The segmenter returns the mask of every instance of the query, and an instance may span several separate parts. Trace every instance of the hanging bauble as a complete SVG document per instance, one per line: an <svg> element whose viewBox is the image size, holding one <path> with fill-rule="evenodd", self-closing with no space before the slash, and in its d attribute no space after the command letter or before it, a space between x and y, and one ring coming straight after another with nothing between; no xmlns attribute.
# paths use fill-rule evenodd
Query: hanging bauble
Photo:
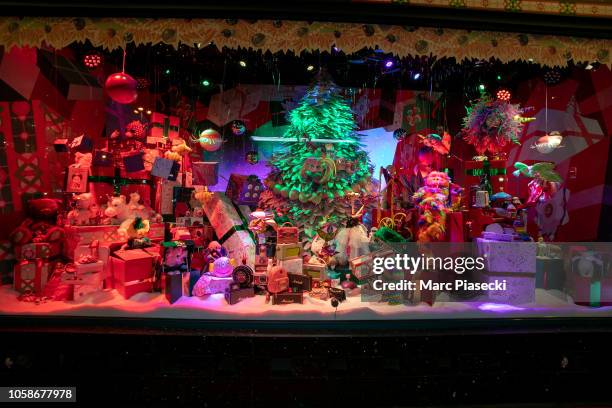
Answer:
<svg viewBox="0 0 612 408"><path fill-rule="evenodd" d="M144 124L137 120L135 120L126 125L126 128L125 133L128 138L132 138L133 137L139 139L141 139L145 137L146 133L146 127Z"/></svg>
<svg viewBox="0 0 612 408"><path fill-rule="evenodd" d="M553 131L548 134L543 136L538 139L536 143L533 147L539 152L543 154L547 154L550 153L557 148L560 147L563 137L558 131Z"/></svg>
<svg viewBox="0 0 612 408"><path fill-rule="evenodd" d="M122 72L112 74L108 77L105 83L105 88L110 98L116 102L123 104L129 104L135 101L138 97L137 88L137 81L129 75Z"/></svg>
<svg viewBox="0 0 612 408"><path fill-rule="evenodd" d="M206 129L200 133L198 141L203 149L207 151L212 152L219 150L222 144L222 138L218 131L211 129Z"/></svg>
<svg viewBox="0 0 612 408"><path fill-rule="evenodd" d="M248 152L247 152L245 156L245 159L249 164L254 165L258 163L259 161L259 155L257 151L253 150Z"/></svg>
<svg viewBox="0 0 612 408"><path fill-rule="evenodd" d="M393 137L398 141L403 139L407 135L407 131L406 130L402 128L397 128L393 133Z"/></svg>
<svg viewBox="0 0 612 408"><path fill-rule="evenodd" d="M231 130L233 135L236 136L240 136L244 135L246 131L246 127L243 121L239 120L234 120L231 125Z"/></svg>

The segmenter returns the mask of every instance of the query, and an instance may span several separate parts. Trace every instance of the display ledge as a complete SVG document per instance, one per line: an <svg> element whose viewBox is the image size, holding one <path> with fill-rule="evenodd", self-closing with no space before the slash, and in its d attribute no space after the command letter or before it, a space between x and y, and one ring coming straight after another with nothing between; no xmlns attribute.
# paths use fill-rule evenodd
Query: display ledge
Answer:
<svg viewBox="0 0 612 408"><path fill-rule="evenodd" d="M0 331L81 331L113 333L149 332L163 334L194 333L221 334L290 334L294 332L318 334L355 334L383 331L389 334L407 330L417 333L450 330L454 332L468 330L525 331L542 330L612 330L612 313L612 307L592 308L575 305L560 292L536 289L536 302L530 305L514 306L482 302L452 302L442 301L445 295L441 294L433 306L422 304L414 306L361 302L361 297L350 297L335 310L328 302L304 296L304 304L276 305L266 304L264 295L246 299L235 305L228 305L220 293L206 298L184 297L172 305L159 293L140 293L128 300L124 299L114 290L90 294L80 301L56 301L37 304L19 301L14 290L3 286L0 290Z"/></svg>

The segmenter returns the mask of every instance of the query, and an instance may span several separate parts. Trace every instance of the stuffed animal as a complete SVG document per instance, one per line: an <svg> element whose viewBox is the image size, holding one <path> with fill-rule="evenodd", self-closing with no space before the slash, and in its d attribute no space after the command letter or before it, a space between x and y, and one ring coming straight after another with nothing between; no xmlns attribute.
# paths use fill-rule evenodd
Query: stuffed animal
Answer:
<svg viewBox="0 0 612 408"><path fill-rule="evenodd" d="M425 186L421 187L413 196L415 204L419 210L417 237L417 242L425 242L438 241L443 237L445 230L446 217L448 210L446 206L449 192L450 180L447 174L443 172L432 171L425 180Z"/></svg>
<svg viewBox="0 0 612 408"><path fill-rule="evenodd" d="M27 209L28 216L10 235L10 241L15 245L22 245L33 242L38 243L46 242L51 243L60 242L64 236L64 232L63 228L56 226L56 221L61 211L61 200L46 198L40 199L33 199L28 202Z"/></svg>
<svg viewBox="0 0 612 408"><path fill-rule="evenodd" d="M129 219L133 218L126 201L126 197L123 195L115 196L110 198L107 205L106 209L104 210L104 214L110 222L110 223L115 225L120 224Z"/></svg>
<svg viewBox="0 0 612 408"><path fill-rule="evenodd" d="M75 162L72 166L76 168L90 168L92 165L93 158L92 157L92 153L86 153L76 152L75 155Z"/></svg>
<svg viewBox="0 0 612 408"><path fill-rule="evenodd" d="M148 247L152 244L148 236L147 236L150 230L150 225L149 220L144 220L137 216L134 220L130 219L123 222L118 229L119 234L127 237L127 244L123 247L131 249Z"/></svg>
<svg viewBox="0 0 612 408"><path fill-rule="evenodd" d="M182 158L182 157L190 153L193 150L187 145L185 140L181 138L177 138L172 140L172 145L171 150L165 153L165 158L179 162Z"/></svg>
<svg viewBox="0 0 612 408"><path fill-rule="evenodd" d="M176 246L172 247L165 248L164 255L164 270L178 270L183 268L187 268L188 264L188 249L184 246Z"/></svg>
<svg viewBox="0 0 612 408"><path fill-rule="evenodd" d="M67 220L69 225L89 225L99 216L99 209L94 196L92 193L82 193L74 196L75 208L67 214Z"/></svg>

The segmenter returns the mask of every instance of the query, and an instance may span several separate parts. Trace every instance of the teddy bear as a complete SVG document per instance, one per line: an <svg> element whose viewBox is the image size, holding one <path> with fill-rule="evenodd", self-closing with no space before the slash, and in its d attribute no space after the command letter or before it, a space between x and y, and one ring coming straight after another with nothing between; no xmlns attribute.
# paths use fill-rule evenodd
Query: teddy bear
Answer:
<svg viewBox="0 0 612 408"><path fill-rule="evenodd" d="M64 237L64 229L56 225L58 217L60 216L62 208L62 204L60 200L48 198L31 199L27 205L26 212L28 216L10 235L10 240L13 245L22 245L30 243L49 243L53 244L51 254L59 253L61 244Z"/></svg>
<svg viewBox="0 0 612 408"><path fill-rule="evenodd" d="M90 225L99 215L99 208L94 196L92 193L81 193L74 197L75 208L67 214L67 220L69 225Z"/></svg>
<svg viewBox="0 0 612 408"><path fill-rule="evenodd" d="M448 200L450 183L450 177L444 172L433 171L425 178L425 185L417 190L413 197L415 205L419 210L419 218L417 224L417 242L426 242L439 241L443 236L445 232L446 216L449 210L446 204Z"/></svg>
<svg viewBox="0 0 612 408"><path fill-rule="evenodd" d="M115 196L110 198L108 202L107 206L104 212L105 217L107 217L107 222L114 225L120 224L129 219L133 218L126 201L126 197L123 195Z"/></svg>

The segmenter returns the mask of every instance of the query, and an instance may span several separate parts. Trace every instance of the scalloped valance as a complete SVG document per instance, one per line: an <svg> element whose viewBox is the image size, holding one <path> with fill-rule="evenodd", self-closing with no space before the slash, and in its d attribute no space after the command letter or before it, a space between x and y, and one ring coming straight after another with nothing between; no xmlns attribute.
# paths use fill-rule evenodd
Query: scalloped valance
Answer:
<svg viewBox="0 0 612 408"><path fill-rule="evenodd" d="M113 18L0 17L0 45L9 48L16 46L48 46L63 48L74 42L90 41L93 45L111 49L123 47L126 43L147 44L167 43L176 46L181 43L190 45L213 43L220 47L236 48L240 47L267 50L273 52L289 50L297 52L312 50L328 50L335 46L349 53L368 47L377 47L401 56L431 54L438 57L454 57L460 60L467 58L485 59L496 58L504 62L515 60L529 60L547 66L566 65L568 59L585 62L598 61L609 65L612 40L500 32L436 28L420 28L370 24L265 20L181 19Z"/></svg>

